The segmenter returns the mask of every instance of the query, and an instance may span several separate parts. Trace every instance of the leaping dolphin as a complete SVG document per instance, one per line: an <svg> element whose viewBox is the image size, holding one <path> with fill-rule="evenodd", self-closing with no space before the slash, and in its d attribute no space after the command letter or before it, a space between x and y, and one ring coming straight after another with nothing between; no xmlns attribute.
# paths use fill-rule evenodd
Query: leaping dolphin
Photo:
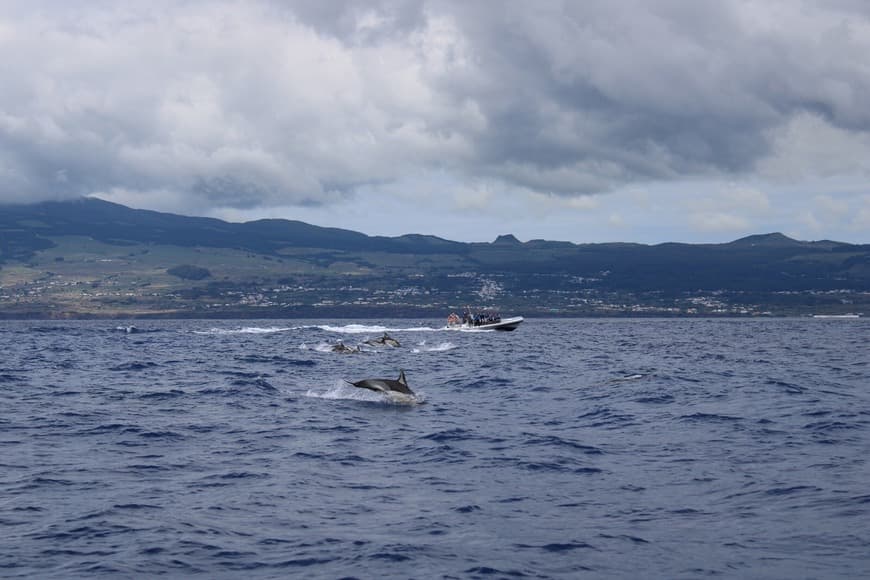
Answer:
<svg viewBox="0 0 870 580"><path fill-rule="evenodd" d="M397 380L376 378L374 379L366 379L354 382L347 381L355 387L367 389L388 394L393 393L399 393L409 395L415 394L408 386L403 369Z"/></svg>

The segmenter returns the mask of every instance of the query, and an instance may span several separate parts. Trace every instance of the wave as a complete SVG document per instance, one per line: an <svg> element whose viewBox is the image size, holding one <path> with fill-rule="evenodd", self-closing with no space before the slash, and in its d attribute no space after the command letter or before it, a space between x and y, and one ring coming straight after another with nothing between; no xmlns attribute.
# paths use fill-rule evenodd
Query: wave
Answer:
<svg viewBox="0 0 870 580"><path fill-rule="evenodd" d="M574 541L567 542L551 543L538 545L534 544L515 544L516 548L533 549L539 549L548 552L563 552L581 549L590 549L600 551L597 547L586 542Z"/></svg>
<svg viewBox="0 0 870 580"><path fill-rule="evenodd" d="M279 390L261 376L252 380L244 379L237 379L232 381L231 384L234 387L253 387L262 391L269 392L276 392Z"/></svg>
<svg viewBox="0 0 870 580"><path fill-rule="evenodd" d="M108 370L113 371L135 371L144 370L149 368L153 368L159 366L158 364L150 361L144 362L133 361L131 362L123 363L109 368Z"/></svg>
<svg viewBox="0 0 870 580"><path fill-rule="evenodd" d="M292 359L278 355L266 356L253 354L255 355L243 355L234 357L236 360L243 363L273 363L282 365L303 366L313 366L317 364L316 361L309 359Z"/></svg>
<svg viewBox="0 0 870 580"><path fill-rule="evenodd" d="M565 447L576 450L588 455L599 455L604 453L599 447L583 444L573 440L553 435L548 435L544 436L531 433L522 434L527 438L523 445L529 445L549 447Z"/></svg>
<svg viewBox="0 0 870 580"><path fill-rule="evenodd" d="M432 433L422 436L422 439L435 441L437 442L464 441L476 438L476 435L471 431L461 428L454 428L446 430Z"/></svg>
<svg viewBox="0 0 870 580"><path fill-rule="evenodd" d="M728 423L741 421L744 420L740 417L729 415L710 413L697 412L695 413L681 416L680 420L691 422L721 422Z"/></svg>
<svg viewBox="0 0 870 580"><path fill-rule="evenodd" d="M198 390L198 395L210 395L230 397L251 397L272 396L280 390L264 378L258 376L256 377L242 377L232 380L226 385L213 386Z"/></svg>
<svg viewBox="0 0 870 580"><path fill-rule="evenodd" d="M176 389L170 389L172 390L165 391L151 392L139 395L138 398L142 400L153 401L157 401L172 400L185 395L184 391Z"/></svg>
<svg viewBox="0 0 870 580"><path fill-rule="evenodd" d="M68 333L72 330L70 327L60 326L34 326L29 329L30 332L37 333Z"/></svg>

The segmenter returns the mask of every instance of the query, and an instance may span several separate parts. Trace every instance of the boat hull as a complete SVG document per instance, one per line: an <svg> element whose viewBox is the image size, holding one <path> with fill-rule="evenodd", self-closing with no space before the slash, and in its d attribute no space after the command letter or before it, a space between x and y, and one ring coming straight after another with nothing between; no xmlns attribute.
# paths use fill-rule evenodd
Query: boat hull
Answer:
<svg viewBox="0 0 870 580"><path fill-rule="evenodd" d="M525 319L521 316L506 318L494 323L477 325L469 324L458 324L448 325L449 328L461 330L479 330L510 331L514 331Z"/></svg>

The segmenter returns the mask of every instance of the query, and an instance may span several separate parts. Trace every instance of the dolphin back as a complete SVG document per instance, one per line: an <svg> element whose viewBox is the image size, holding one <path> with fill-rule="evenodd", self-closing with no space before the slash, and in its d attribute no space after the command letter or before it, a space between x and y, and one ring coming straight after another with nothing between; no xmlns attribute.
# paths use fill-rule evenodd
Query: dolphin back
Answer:
<svg viewBox="0 0 870 580"><path fill-rule="evenodd" d="M401 370L398 379L395 381L389 381L391 384L391 390L406 394L413 395L414 393L409 387L405 375L404 370Z"/></svg>
<svg viewBox="0 0 870 580"><path fill-rule="evenodd" d="M389 379L366 379L349 383L356 387L385 393L394 392L411 395L415 393L409 388L403 369L397 380Z"/></svg>

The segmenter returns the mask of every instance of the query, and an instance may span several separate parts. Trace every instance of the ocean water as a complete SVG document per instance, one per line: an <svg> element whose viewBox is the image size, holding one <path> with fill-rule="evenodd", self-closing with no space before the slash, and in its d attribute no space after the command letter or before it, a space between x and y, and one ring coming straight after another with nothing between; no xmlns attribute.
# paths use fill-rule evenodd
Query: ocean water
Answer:
<svg viewBox="0 0 870 580"><path fill-rule="evenodd" d="M441 320L330 321L141 321L130 335L111 322L4 322L0 330L0 578L146 577L271 578L854 578L870 577L870 320L530 319L514 333L446 331ZM402 368L418 398L409 404L346 384L366 377L396 378ZM402 343L398 348L363 347L357 354L331 352L337 340L353 347L386 331Z"/></svg>

